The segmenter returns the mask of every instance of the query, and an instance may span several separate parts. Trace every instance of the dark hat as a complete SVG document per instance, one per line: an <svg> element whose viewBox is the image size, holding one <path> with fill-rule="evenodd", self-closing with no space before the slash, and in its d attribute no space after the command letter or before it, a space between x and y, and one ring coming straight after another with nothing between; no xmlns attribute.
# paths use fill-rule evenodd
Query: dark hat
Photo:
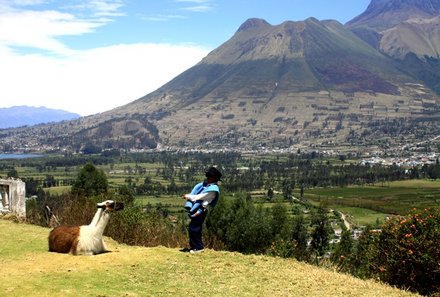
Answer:
<svg viewBox="0 0 440 297"><path fill-rule="evenodd" d="M222 174L214 167L210 167L212 168L209 168L207 172L205 174L206 177L210 177L216 179L214 180L220 181L221 179Z"/></svg>

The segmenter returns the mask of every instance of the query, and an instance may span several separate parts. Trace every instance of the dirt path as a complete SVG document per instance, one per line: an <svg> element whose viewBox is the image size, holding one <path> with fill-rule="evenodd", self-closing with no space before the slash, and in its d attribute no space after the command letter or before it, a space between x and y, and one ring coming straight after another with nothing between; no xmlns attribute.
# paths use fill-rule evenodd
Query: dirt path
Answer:
<svg viewBox="0 0 440 297"><path fill-rule="evenodd" d="M343 219L344 224L347 229L347 230L351 230L351 225L346 218L346 215L340 211L336 211L340 214L342 221Z"/></svg>

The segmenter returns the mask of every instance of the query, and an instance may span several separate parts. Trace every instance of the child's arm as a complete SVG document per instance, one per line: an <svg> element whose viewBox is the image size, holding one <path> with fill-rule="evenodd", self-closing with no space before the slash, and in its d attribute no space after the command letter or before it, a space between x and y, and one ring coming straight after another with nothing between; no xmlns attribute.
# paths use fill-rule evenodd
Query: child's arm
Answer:
<svg viewBox="0 0 440 297"><path fill-rule="evenodd" d="M195 201L203 200L208 202L209 203L216 198L216 193L214 192L204 192L206 193L196 194L198 195L186 194L184 195L186 199L187 199L194 202Z"/></svg>

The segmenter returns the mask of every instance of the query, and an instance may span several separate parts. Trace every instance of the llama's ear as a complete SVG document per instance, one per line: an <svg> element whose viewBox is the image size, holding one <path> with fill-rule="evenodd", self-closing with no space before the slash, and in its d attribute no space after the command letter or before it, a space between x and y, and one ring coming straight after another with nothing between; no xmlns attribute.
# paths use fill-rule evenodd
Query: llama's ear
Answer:
<svg viewBox="0 0 440 297"><path fill-rule="evenodd" d="M114 202L113 200L108 200L98 203L97 204L98 207L104 207Z"/></svg>

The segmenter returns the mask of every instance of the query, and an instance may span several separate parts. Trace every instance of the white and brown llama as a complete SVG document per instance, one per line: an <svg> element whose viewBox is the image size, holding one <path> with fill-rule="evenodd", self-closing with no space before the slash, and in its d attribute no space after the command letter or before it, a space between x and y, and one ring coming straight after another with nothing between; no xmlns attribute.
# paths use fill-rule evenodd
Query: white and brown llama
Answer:
<svg viewBox="0 0 440 297"><path fill-rule="evenodd" d="M124 204L120 202L116 202L111 200L107 200L97 204L97 211L94 216L92 221L89 225L75 226L62 225L55 228L49 234L49 252L68 253L75 255L93 255L103 253L107 251L104 244L103 237L103 233L108 222L112 212L124 209Z"/></svg>

